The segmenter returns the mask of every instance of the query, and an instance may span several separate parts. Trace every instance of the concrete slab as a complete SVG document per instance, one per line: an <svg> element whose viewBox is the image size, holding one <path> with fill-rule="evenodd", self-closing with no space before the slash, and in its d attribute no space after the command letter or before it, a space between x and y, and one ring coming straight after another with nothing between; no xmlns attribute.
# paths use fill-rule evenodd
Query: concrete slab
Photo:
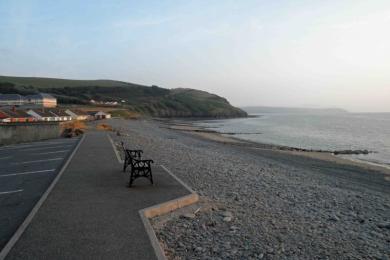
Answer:
<svg viewBox="0 0 390 260"><path fill-rule="evenodd" d="M138 212L142 209L190 194L188 190L159 166L155 166L153 170L155 185L150 185L146 180L138 179L132 188L127 188L127 176L121 172L121 165L117 162L117 158L105 132L89 132L62 176L24 233L9 253L6 259L157 259L155 253Z"/></svg>

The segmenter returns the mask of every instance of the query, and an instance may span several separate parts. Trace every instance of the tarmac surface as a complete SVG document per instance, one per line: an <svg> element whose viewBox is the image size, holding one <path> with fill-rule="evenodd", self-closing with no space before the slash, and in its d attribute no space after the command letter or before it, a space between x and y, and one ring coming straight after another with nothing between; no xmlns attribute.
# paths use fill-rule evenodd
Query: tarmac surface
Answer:
<svg viewBox="0 0 390 260"><path fill-rule="evenodd" d="M53 180L57 175L62 166L77 144L80 139L53 139L45 141L14 145L0 147L0 249L4 247L7 242L29 213Z"/></svg>
<svg viewBox="0 0 390 260"><path fill-rule="evenodd" d="M9 253L6 259L156 259L155 253L138 212L141 209L186 195L188 191L168 174L156 163L152 169L155 185L150 185L146 179L137 179L134 183L132 189L127 187L128 175L122 171L106 132L88 132L64 173L26 230Z"/></svg>

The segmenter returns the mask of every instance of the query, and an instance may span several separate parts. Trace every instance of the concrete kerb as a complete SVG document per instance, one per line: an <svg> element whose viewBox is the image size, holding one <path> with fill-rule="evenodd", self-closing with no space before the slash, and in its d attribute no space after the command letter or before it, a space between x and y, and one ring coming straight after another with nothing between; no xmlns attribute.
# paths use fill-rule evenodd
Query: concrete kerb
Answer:
<svg viewBox="0 0 390 260"><path fill-rule="evenodd" d="M175 175L168 169L164 165L160 165L166 172L183 186L190 194L165 202L143 209L138 212L144 225L146 231L150 240L156 256L160 260L166 260L166 257L152 226L149 219L168 213L180 208L191 205L199 201L199 197L197 193L193 191L190 187ZM123 162L110 135L108 133L107 136L111 143L119 163L123 163Z"/></svg>
<svg viewBox="0 0 390 260"><path fill-rule="evenodd" d="M79 140L77 145L63 166L58 174L33 208L29 214L25 219L11 238L7 243L0 253L0 260L4 260L10 251L17 242L24 232L33 219L36 214L47 198L59 180L66 169L68 165L77 151L81 144L85 140L85 135Z"/></svg>
<svg viewBox="0 0 390 260"><path fill-rule="evenodd" d="M166 260L166 257L152 226L149 219L168 213L180 208L191 205L199 201L199 195L194 192L183 182L176 176L172 173L165 167L162 164L161 166L164 170L174 178L179 181L180 184L184 184L183 186L190 191L190 194L165 202L143 209L138 212L141 218L145 228L155 252L157 259L162 260Z"/></svg>
<svg viewBox="0 0 390 260"><path fill-rule="evenodd" d="M116 156L119 163L123 164L124 161L122 160L116 147L114 142L111 137L110 134L107 134L107 136L112 146Z"/></svg>

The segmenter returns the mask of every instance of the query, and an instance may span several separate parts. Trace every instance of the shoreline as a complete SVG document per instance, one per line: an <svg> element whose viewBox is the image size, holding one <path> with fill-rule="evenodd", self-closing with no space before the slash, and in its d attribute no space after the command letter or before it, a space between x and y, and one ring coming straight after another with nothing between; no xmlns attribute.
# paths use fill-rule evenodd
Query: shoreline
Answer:
<svg viewBox="0 0 390 260"><path fill-rule="evenodd" d="M375 163L351 158L344 158L334 154L332 151L320 150L311 150L285 146L255 142L238 138L233 136L233 133L221 133L213 130L209 130L209 128L197 126L193 125L193 121L183 121L179 119L174 120L155 120L162 124L167 126L165 127L160 126L160 128L165 128L171 130L190 133L191 134L196 135L208 140L222 143L226 143L245 146L253 149L270 150L297 156L302 156L334 163L355 166L370 170L378 171L385 174L389 175L388 179L390 182L390 166Z"/></svg>

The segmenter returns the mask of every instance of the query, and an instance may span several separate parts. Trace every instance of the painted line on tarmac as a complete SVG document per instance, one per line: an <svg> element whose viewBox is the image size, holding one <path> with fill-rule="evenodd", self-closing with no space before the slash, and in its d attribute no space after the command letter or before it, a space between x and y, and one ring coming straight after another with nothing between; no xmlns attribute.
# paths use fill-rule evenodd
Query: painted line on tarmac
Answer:
<svg viewBox="0 0 390 260"><path fill-rule="evenodd" d="M42 144L37 144L21 145L10 146L8 147L0 148L0 152L1 151L16 150L21 149L32 147L43 147L45 146L56 145L60 143L44 143Z"/></svg>
<svg viewBox="0 0 390 260"><path fill-rule="evenodd" d="M56 171L54 170L56 169L51 169L47 170L33 171L26 172L16 173L1 175L0 174L0 178L3 177L8 177L12 176L25 175L37 173L52 172Z"/></svg>
<svg viewBox="0 0 390 260"><path fill-rule="evenodd" d="M5 151L9 150L26 148L30 147L41 146L51 145L62 144L77 143L77 142L79 139L75 140L70 140L52 141L36 142L30 143L26 143L11 145L0 148L0 151Z"/></svg>
<svg viewBox="0 0 390 260"><path fill-rule="evenodd" d="M31 155L42 155L49 154L62 153L70 151L68 150L60 150L62 151L47 152L39 153L35 153Z"/></svg>
<svg viewBox="0 0 390 260"><path fill-rule="evenodd" d="M0 260L4 260L10 251L17 242L24 232L33 219L36 214L55 186L71 161L80 146L83 142L85 138L85 133L78 143L69 157L61 169L48 188L33 208L29 214L11 238L0 252Z"/></svg>
<svg viewBox="0 0 390 260"><path fill-rule="evenodd" d="M28 147L32 147L34 145L19 145L17 146L8 146L1 148L0 147L0 151L5 151L17 149L20 149Z"/></svg>
<svg viewBox="0 0 390 260"><path fill-rule="evenodd" d="M0 192L0 195L5 195L9 194L18 193L23 191L21 188L20 190L8 191L4 192Z"/></svg>
<svg viewBox="0 0 390 260"><path fill-rule="evenodd" d="M5 157L0 157L0 160L11 158L12 158L12 156L9 156Z"/></svg>
<svg viewBox="0 0 390 260"><path fill-rule="evenodd" d="M66 145L62 146L56 146L48 147L32 148L25 149L22 151L31 151L42 150L49 149L62 148L71 147L74 145Z"/></svg>
<svg viewBox="0 0 390 260"><path fill-rule="evenodd" d="M55 140L49 142L51 143L66 143L73 142L77 143L78 142L80 138L76 138L72 139L67 139Z"/></svg>
<svg viewBox="0 0 390 260"><path fill-rule="evenodd" d="M13 165L27 164L34 163L46 162L51 161L56 161L65 159L62 156L61 158L45 159L41 160L37 160L29 161L20 162L10 163Z"/></svg>
<svg viewBox="0 0 390 260"><path fill-rule="evenodd" d="M48 142L43 144L37 145L35 146L39 146L54 145L69 144L74 144L78 142L74 140L70 140L72 141L68 141L54 142Z"/></svg>

